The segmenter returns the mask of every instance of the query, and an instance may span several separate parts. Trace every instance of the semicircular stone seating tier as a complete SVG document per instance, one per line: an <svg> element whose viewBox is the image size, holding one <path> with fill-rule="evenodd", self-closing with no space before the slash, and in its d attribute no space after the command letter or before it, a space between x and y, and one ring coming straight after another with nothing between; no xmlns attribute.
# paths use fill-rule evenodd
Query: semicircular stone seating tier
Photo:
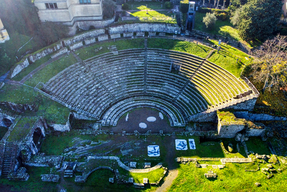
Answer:
<svg viewBox="0 0 287 192"><path fill-rule="evenodd" d="M185 126L187 119L191 116L211 109L232 101L237 97L251 90L245 82L239 79L220 67L200 57L185 53L161 49L127 49L125 50L120 50L117 56L110 52L95 56L86 60L82 63L76 63L67 68L52 78L44 85L43 90L72 109L82 111L102 121L102 125L107 126L116 126L120 117L130 110L139 107L148 107L157 109L164 113L169 119L171 126ZM178 72L171 72L171 66L175 64L181 67Z"/></svg>

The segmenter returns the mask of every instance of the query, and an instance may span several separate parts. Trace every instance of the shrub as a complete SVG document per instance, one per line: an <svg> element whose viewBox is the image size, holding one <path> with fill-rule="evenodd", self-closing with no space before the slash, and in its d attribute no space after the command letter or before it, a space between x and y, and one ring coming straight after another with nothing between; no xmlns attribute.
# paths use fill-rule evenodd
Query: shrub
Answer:
<svg viewBox="0 0 287 192"><path fill-rule="evenodd" d="M170 9L172 6L171 2L167 1L166 1L164 5L166 7L164 8Z"/></svg>
<svg viewBox="0 0 287 192"><path fill-rule="evenodd" d="M227 20L228 17L226 13L221 13L215 16L220 20L224 21Z"/></svg>
<svg viewBox="0 0 287 192"><path fill-rule="evenodd" d="M183 0L181 1L180 2L180 11L183 13L187 13L189 8L189 0Z"/></svg>
<svg viewBox="0 0 287 192"><path fill-rule="evenodd" d="M123 3L125 4L122 4L122 9L124 10L128 10L129 9L129 5L127 3Z"/></svg>
<svg viewBox="0 0 287 192"><path fill-rule="evenodd" d="M206 15L203 19L203 21L206 26L206 28L211 29L213 28L215 24L217 19L215 15L215 13L206 13Z"/></svg>

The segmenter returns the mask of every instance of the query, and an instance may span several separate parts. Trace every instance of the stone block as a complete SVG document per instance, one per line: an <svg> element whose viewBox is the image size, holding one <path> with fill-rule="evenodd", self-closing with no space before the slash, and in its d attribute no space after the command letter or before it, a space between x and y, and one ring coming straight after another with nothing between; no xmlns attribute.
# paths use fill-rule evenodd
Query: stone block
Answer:
<svg viewBox="0 0 287 192"><path fill-rule="evenodd" d="M161 37L165 37L166 35L166 33L160 32L159 35Z"/></svg>
<svg viewBox="0 0 287 192"><path fill-rule="evenodd" d="M137 162L130 162L129 165L129 167L133 168L137 168L136 167Z"/></svg>
<svg viewBox="0 0 287 192"><path fill-rule="evenodd" d="M149 183L149 179L147 178L143 178L143 184L145 184L145 185Z"/></svg>
<svg viewBox="0 0 287 192"><path fill-rule="evenodd" d="M84 39L85 45L89 45L96 42L96 39L94 38L90 38L85 40Z"/></svg>
<svg viewBox="0 0 287 192"><path fill-rule="evenodd" d="M103 35L98 36L98 41L105 41L109 39L109 36L105 34Z"/></svg>
<svg viewBox="0 0 287 192"><path fill-rule="evenodd" d="M136 35L138 37L144 37L145 33L143 32L137 32Z"/></svg>
<svg viewBox="0 0 287 192"><path fill-rule="evenodd" d="M51 56L52 59L64 54L68 52L68 50L65 46L65 48L60 49L58 52Z"/></svg>
<svg viewBox="0 0 287 192"><path fill-rule="evenodd" d="M156 32L149 32L149 36L152 37L156 36Z"/></svg>
<svg viewBox="0 0 287 192"><path fill-rule="evenodd" d="M60 176L59 175L51 174L42 174L41 176L41 180L44 182L58 182L60 178Z"/></svg>
<svg viewBox="0 0 287 192"><path fill-rule="evenodd" d="M83 42L82 41L77 43L76 43L72 45L70 45L70 50L75 50L79 48L83 47Z"/></svg>
<svg viewBox="0 0 287 192"><path fill-rule="evenodd" d="M117 34L112 34L110 35L111 39L114 39L121 38L121 34L119 33Z"/></svg>
<svg viewBox="0 0 287 192"><path fill-rule="evenodd" d="M133 37L133 32L126 32L128 33L123 33L123 37Z"/></svg>

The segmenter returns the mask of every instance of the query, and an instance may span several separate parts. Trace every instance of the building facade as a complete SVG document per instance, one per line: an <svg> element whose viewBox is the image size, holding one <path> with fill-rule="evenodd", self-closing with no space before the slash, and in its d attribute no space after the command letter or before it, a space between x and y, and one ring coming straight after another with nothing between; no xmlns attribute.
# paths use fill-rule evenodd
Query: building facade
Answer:
<svg viewBox="0 0 287 192"><path fill-rule="evenodd" d="M38 13L39 17L42 22L48 21L55 22L61 22L65 24L68 24L73 25L75 22L80 21L95 21L102 20L103 18L102 4L102 0L35 0L34 3L35 5L38 9Z"/></svg>
<svg viewBox="0 0 287 192"><path fill-rule="evenodd" d="M0 43L4 43L9 40L10 40L9 34L8 33L6 29L5 29L1 19L0 20Z"/></svg>

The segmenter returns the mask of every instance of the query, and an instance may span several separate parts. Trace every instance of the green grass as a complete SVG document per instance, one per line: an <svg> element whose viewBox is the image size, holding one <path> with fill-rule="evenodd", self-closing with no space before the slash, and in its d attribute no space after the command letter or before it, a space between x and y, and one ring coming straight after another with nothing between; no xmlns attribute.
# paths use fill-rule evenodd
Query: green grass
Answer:
<svg viewBox="0 0 287 192"><path fill-rule="evenodd" d="M181 150L183 151L177 150L176 152L176 156L178 157L182 157L201 158L208 157L219 158L223 158L225 157L224 153L221 148L219 142L212 141L201 143L199 141L199 137L178 137L175 139L185 139L187 140L193 138L195 142L196 148L196 150L189 150L191 149L185 150Z"/></svg>
<svg viewBox="0 0 287 192"><path fill-rule="evenodd" d="M152 38L153 39L148 39L148 47L151 48L159 48L177 51L189 53L197 56L205 58L208 54L211 49L211 48L208 47L203 45L197 44L191 42L175 40L170 39Z"/></svg>
<svg viewBox="0 0 287 192"><path fill-rule="evenodd" d="M7 141L11 142L16 141L16 142L20 141L20 140L25 138L30 131L32 127L37 120L39 118L35 117L22 117L17 123L14 128L10 133L9 137L8 137Z"/></svg>
<svg viewBox="0 0 287 192"><path fill-rule="evenodd" d="M248 141L246 141L246 146L247 144L248 151L252 151L261 155L263 154L268 155L272 154L271 153L266 142L263 142L260 137L250 137Z"/></svg>
<svg viewBox="0 0 287 192"><path fill-rule="evenodd" d="M121 50L133 48L144 48L144 39L142 38L137 38L139 39L120 40L114 41L116 42L111 41L107 42L98 42L97 44L80 49L76 51L76 54L78 54L80 58L84 60L94 56L108 52L109 52L108 47L108 46L115 45L116 45L118 50ZM102 47L103 48L99 51L95 53L95 49L100 48L98 47Z"/></svg>
<svg viewBox="0 0 287 192"><path fill-rule="evenodd" d="M148 173L130 173L131 177L135 178L134 179L134 182L139 183L143 183L143 178L148 178L150 183L157 183L155 182L159 181L160 177L163 177L164 169L160 168L161 169L157 169Z"/></svg>
<svg viewBox="0 0 287 192"><path fill-rule="evenodd" d="M164 9L164 3L162 8L161 5L163 3L157 2L134 2L130 3L131 2L127 3L129 6L129 10L145 10L160 9Z"/></svg>
<svg viewBox="0 0 287 192"><path fill-rule="evenodd" d="M81 184L82 183L77 183L73 184L70 178L65 178L65 181L71 181L65 184L65 188L70 192L79 191L83 192L98 191L112 192L116 191L123 192L127 192L127 191L131 192L146 191L144 192L153 191L157 188L156 187L152 187L145 189L135 189L132 185L118 184L116 183L112 184L108 181L110 177L114 177L114 173L113 173L109 170L103 169L99 169L101 170L97 170L90 175L85 183Z"/></svg>
<svg viewBox="0 0 287 192"><path fill-rule="evenodd" d="M20 104L32 104L37 102L39 98L39 93L38 93L31 88L26 86L20 85L13 85L5 84L0 93L0 102L12 102Z"/></svg>
<svg viewBox="0 0 287 192"><path fill-rule="evenodd" d="M139 11L131 13L131 16L138 17L140 21L147 22L158 22L171 23L175 24L176 22L177 24L175 14L170 13L166 11L155 11L152 10L148 11Z"/></svg>
<svg viewBox="0 0 287 192"><path fill-rule="evenodd" d="M7 127L1 127L0 125L0 141L6 133L8 129Z"/></svg>
<svg viewBox="0 0 287 192"><path fill-rule="evenodd" d="M251 42L249 43L246 42L239 36L238 31L230 22L228 18L226 21L217 20L216 23L212 29L207 29L205 25L202 21L203 21L203 17L205 17L205 13L201 13L197 12L196 14L195 21L195 29L215 35L229 36L236 40L241 42L248 46L251 49L253 44Z"/></svg>
<svg viewBox="0 0 287 192"><path fill-rule="evenodd" d="M26 116L43 116L48 122L49 123L54 123L65 124L67 120L67 118L69 114L69 109L55 102L44 96L43 96L34 90L33 88L21 85L5 85L0 93L0 102L12 102L18 104L33 104L37 106L38 106L38 110L36 112L26 111L25 113L21 113L21 115Z"/></svg>
<svg viewBox="0 0 287 192"><path fill-rule="evenodd" d="M5 186L7 187L8 185L9 189L5 188L3 189L7 189L4 191L20 191L39 192L56 192L58 191L57 187L57 183L43 182L41 180L41 174L49 174L50 172L50 168L44 168L28 167L28 169L27 171L30 176L28 180L28 181L23 182L17 181L10 181L7 179L0 179L0 184L1 188Z"/></svg>
<svg viewBox="0 0 287 192"><path fill-rule="evenodd" d="M69 56L65 56L51 63L44 68L42 69L38 72L31 78L24 83L28 85L33 87L35 86L40 82L46 83L47 81L60 72L71 65L77 62L77 61L73 55L71 54L67 55Z"/></svg>
<svg viewBox="0 0 287 192"><path fill-rule="evenodd" d="M38 60L34 63L30 64L27 68L24 69L18 74L14 77L13 76L13 80L18 81L22 80L22 79L32 71L38 67L42 64L46 62L50 59L50 55L46 56Z"/></svg>
<svg viewBox="0 0 287 192"><path fill-rule="evenodd" d="M103 140L107 140L107 137L105 136L99 136L95 137L94 135L80 135L79 133L72 130L71 131L66 133L62 133L59 135L47 135L41 147L41 152L43 152L47 155L59 155L63 153L65 148L70 147L71 147L75 144L73 141L74 138L78 138L81 140L89 140L96 141Z"/></svg>
<svg viewBox="0 0 287 192"><path fill-rule="evenodd" d="M194 164L186 165L181 164L179 169L179 173L178 178L174 180L172 185L169 191L177 192L188 191L213 191L218 192L224 191L228 192L249 191L285 191L287 186L285 182L284 182L287 178L287 172L286 170L281 173L276 174L274 177L268 180L264 174L260 172L245 172L245 168L249 164L226 164L225 168L221 170L217 169L212 169L211 167L205 168L196 168ZM204 177L204 173L207 173L208 170L213 170L218 176L218 178L214 180L209 180ZM255 182L261 183L262 187L255 187Z"/></svg>

